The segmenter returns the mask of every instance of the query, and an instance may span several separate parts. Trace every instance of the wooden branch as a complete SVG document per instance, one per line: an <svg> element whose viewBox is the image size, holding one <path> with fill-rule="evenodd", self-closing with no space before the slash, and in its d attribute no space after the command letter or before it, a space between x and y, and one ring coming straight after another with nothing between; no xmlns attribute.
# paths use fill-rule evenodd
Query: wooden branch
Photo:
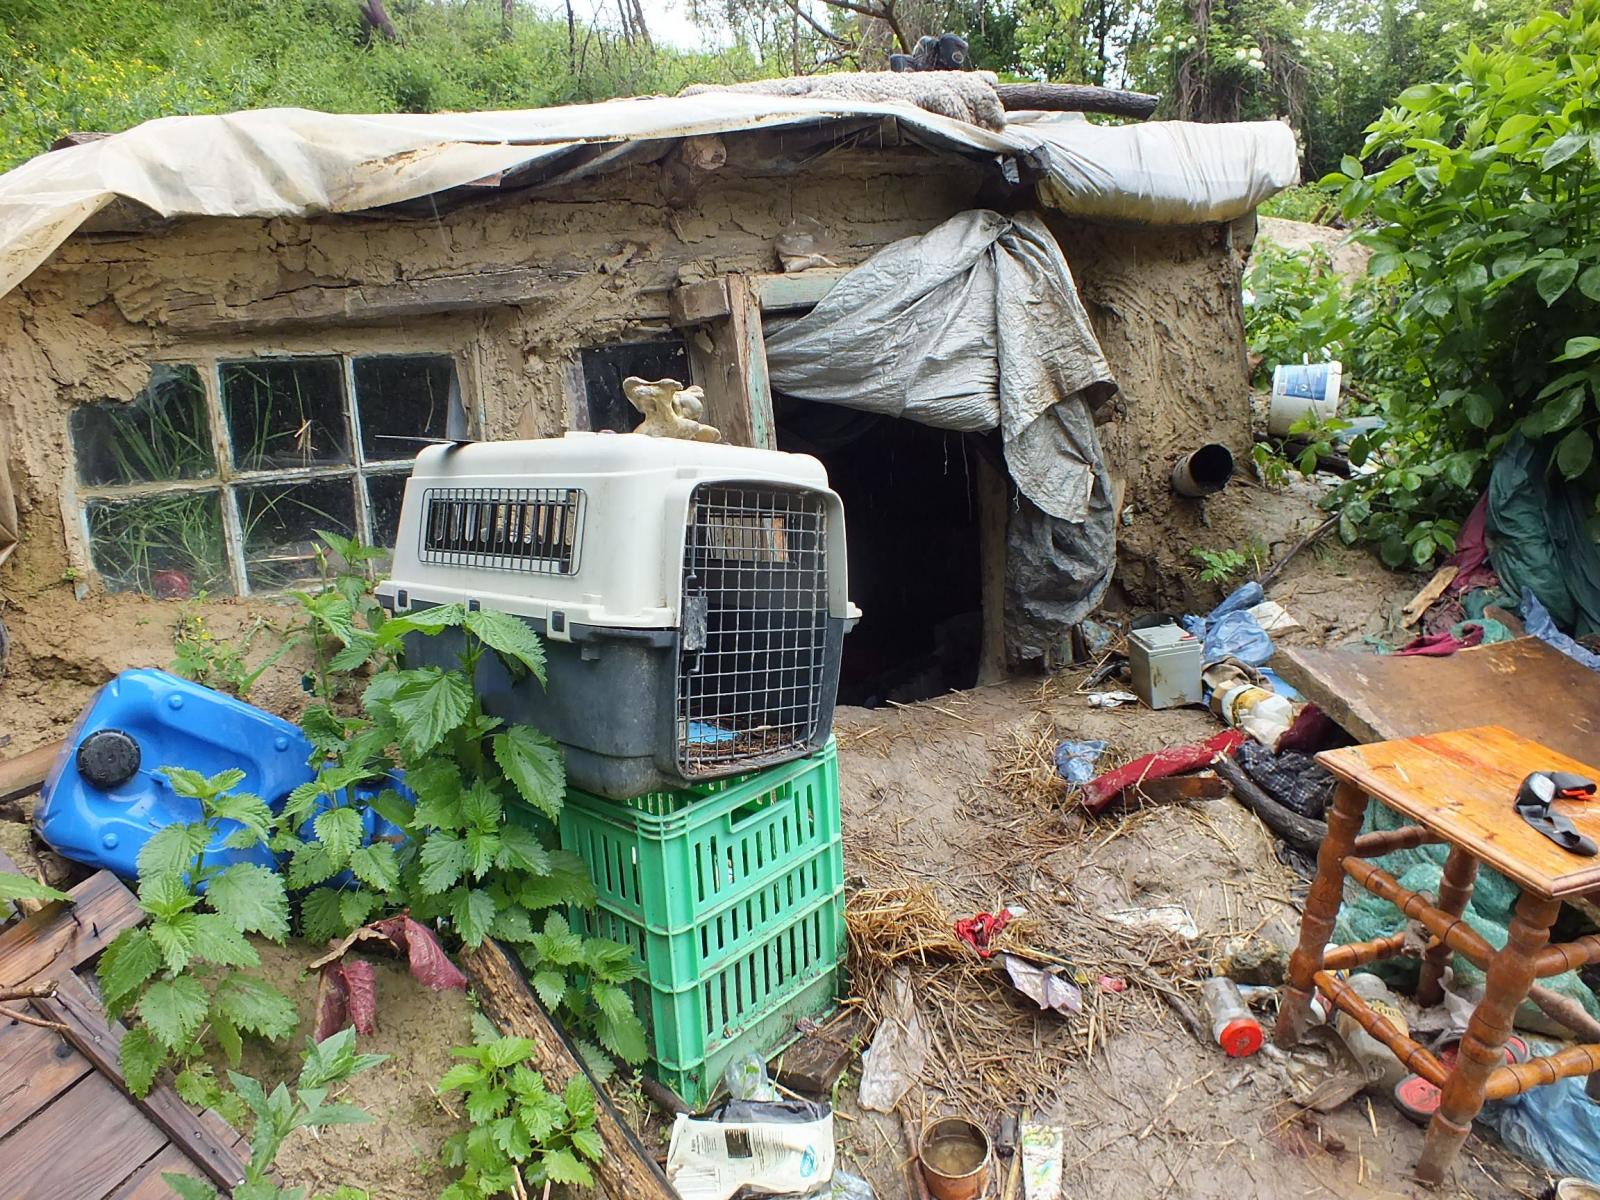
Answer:
<svg viewBox="0 0 1600 1200"><path fill-rule="evenodd" d="M377 32L384 40L392 42L398 40L398 32L383 6L383 0L363 0L359 9L364 25L370 30Z"/></svg>
<svg viewBox="0 0 1600 1200"><path fill-rule="evenodd" d="M529 1038L536 1046L530 1064L542 1073L552 1090L560 1091L576 1074L588 1075L574 1048L532 993L510 955L494 940L486 940L480 947L463 955L460 962L486 1015L505 1034ZM596 1084L597 1128L607 1150L602 1162L592 1165L598 1192L614 1200L676 1200L676 1193L635 1134L615 1109L605 1091Z"/></svg>
<svg viewBox="0 0 1600 1200"><path fill-rule="evenodd" d="M1258 581L1263 589L1267 588L1285 568L1296 555L1319 539L1337 524L1340 514L1335 514L1322 522L1298 541L1275 563L1259 576Z"/></svg>
<svg viewBox="0 0 1600 1200"><path fill-rule="evenodd" d="M34 1026L64 1032L68 1031L68 1026L61 1023L33 1016L0 1004L0 1018Z"/></svg>
<svg viewBox="0 0 1600 1200"><path fill-rule="evenodd" d="M1294 848L1304 853L1316 853L1327 833L1326 823L1305 817L1286 807L1258 786L1230 756L1220 754L1211 766L1232 788L1237 799L1256 814L1273 833Z"/></svg>
<svg viewBox="0 0 1600 1200"><path fill-rule="evenodd" d="M0 802L8 801L37 791L63 745L63 741L56 741L4 760L0 762Z"/></svg>
<svg viewBox="0 0 1600 1200"><path fill-rule="evenodd" d="M1155 95L1088 85L1048 83L1001 83L994 86L1003 106L1008 111L1023 110L1081 112L1121 116L1143 120L1151 117L1161 98Z"/></svg>

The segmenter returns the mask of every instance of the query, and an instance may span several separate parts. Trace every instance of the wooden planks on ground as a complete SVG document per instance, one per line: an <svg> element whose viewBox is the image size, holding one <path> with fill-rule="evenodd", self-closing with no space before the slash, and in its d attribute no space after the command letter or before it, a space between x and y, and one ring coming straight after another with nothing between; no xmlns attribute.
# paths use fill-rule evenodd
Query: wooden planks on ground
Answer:
<svg viewBox="0 0 1600 1200"><path fill-rule="evenodd" d="M166 1137L106 1078L90 1073L0 1145L0 1159L5 1160L5 1194L8 1200L84 1200L106 1196L163 1147Z"/></svg>
<svg viewBox="0 0 1600 1200"><path fill-rule="evenodd" d="M100 953L121 931L138 925L144 918L134 896L123 883L108 871L99 871L69 891L73 903L54 903L27 920L17 922L0 933L0 986L14 987L59 977Z"/></svg>
<svg viewBox="0 0 1600 1200"><path fill-rule="evenodd" d="M1445 658L1408 657L1291 646L1280 646L1272 662L1275 670L1358 741L1382 741L1491 724L1500 725L1580 761L1595 758L1600 738L1600 673L1589 671L1539 640L1531 637L1461 650Z"/></svg>
<svg viewBox="0 0 1600 1200"><path fill-rule="evenodd" d="M39 788L64 743L58 741L0 761L0 803L32 793Z"/></svg>
<svg viewBox="0 0 1600 1200"><path fill-rule="evenodd" d="M6 1135L93 1069L92 1065L54 1030L19 1023L0 1032L0 1139Z"/></svg>

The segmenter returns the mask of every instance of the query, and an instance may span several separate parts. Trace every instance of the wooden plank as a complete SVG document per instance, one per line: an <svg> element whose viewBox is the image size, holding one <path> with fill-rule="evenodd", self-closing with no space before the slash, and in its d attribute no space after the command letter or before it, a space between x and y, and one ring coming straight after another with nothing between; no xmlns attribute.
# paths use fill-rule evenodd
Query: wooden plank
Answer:
<svg viewBox="0 0 1600 1200"><path fill-rule="evenodd" d="M9 758L0 763L0 803L30 794L38 790L64 743L59 740Z"/></svg>
<svg viewBox="0 0 1600 1200"><path fill-rule="evenodd" d="M510 956L492 939L462 956L461 963L486 1014L504 1034L531 1038L536 1048L530 1064L542 1073L551 1089L560 1090L578 1073L586 1073L569 1042L537 1001ZM598 1100L596 1128L605 1144L605 1160L592 1166L598 1193L614 1200L675 1200L676 1194L637 1137L617 1113L604 1089L594 1086Z"/></svg>
<svg viewBox="0 0 1600 1200"><path fill-rule="evenodd" d="M1600 769L1499 726L1480 727L1326 751L1316 757L1330 772L1458 846L1538 896L1560 898L1600 889L1600 859L1579 857L1560 848L1514 814L1512 801L1523 778L1537 770L1566 771L1600 780ZM1591 802L1557 801L1552 808L1570 819L1579 832L1600 840L1600 807Z"/></svg>
<svg viewBox="0 0 1600 1200"><path fill-rule="evenodd" d="M1287 680L1358 741L1381 741L1496 723L1574 758L1594 757L1600 733L1600 675L1586 669L1536 638L1519 638L1512 641L1466 649L1444 658L1403 657L1280 645L1271 665Z"/></svg>
<svg viewBox="0 0 1600 1200"><path fill-rule="evenodd" d="M740 277L747 280L761 312L788 311L813 307L824 299L842 278L855 269L850 267L818 267L795 273L760 273ZM676 327L704 324L728 317L733 310L726 281L729 277L684 284L673 289L669 297L669 322Z"/></svg>
<svg viewBox="0 0 1600 1200"><path fill-rule="evenodd" d="M725 278L730 304L729 317L706 324L701 334L688 339L692 376L705 392L706 421L720 430L724 443L775 449L775 426L760 313L747 277L733 275Z"/></svg>
<svg viewBox="0 0 1600 1200"><path fill-rule="evenodd" d="M244 1178L244 1162L235 1132L213 1114L193 1111L167 1083L154 1086L144 1098L128 1097L129 1102L181 1149L213 1183L227 1190ZM30 1001L39 1014L69 1026L65 1036L105 1078L121 1089L124 1085L118 1050L126 1029L118 1022L108 1021L94 995L82 981L70 973L61 979L56 997Z"/></svg>
<svg viewBox="0 0 1600 1200"><path fill-rule="evenodd" d="M99 871L69 891L74 904L55 903L0 933L0 986L14 986L60 978L98 953L123 930L137 925L144 919L133 894L109 871Z"/></svg>
<svg viewBox="0 0 1600 1200"><path fill-rule="evenodd" d="M158 1129L106 1079L92 1072L30 1121L0 1142L0 1162L5 1166L4 1191L7 1200L96 1200L117 1187L162 1147L166 1140Z"/></svg>
<svg viewBox="0 0 1600 1200"><path fill-rule="evenodd" d="M730 312L727 288L723 277L675 286L669 296L669 321L675 328L698 324L726 318Z"/></svg>
<svg viewBox="0 0 1600 1200"><path fill-rule="evenodd" d="M203 1173L175 1146L169 1143L143 1165L106 1200L173 1200L174 1194L162 1177L165 1172L181 1173L204 1181Z"/></svg>
<svg viewBox="0 0 1600 1200"><path fill-rule="evenodd" d="M555 299L588 272L532 267L447 274L381 284L308 285L235 305L219 305L214 296L174 292L156 306L160 321L170 330L185 333L234 332L297 325L383 320L468 311Z"/></svg>
<svg viewBox="0 0 1600 1200"><path fill-rule="evenodd" d="M8 1133L93 1069L89 1061L56 1031L20 1023L14 1023L0 1030L0 1138Z"/></svg>

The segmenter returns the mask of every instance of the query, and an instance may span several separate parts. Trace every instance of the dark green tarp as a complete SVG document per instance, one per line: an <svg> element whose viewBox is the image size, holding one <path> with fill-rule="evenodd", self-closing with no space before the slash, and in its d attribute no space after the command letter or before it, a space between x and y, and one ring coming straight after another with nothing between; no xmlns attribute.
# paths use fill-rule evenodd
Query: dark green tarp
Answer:
<svg viewBox="0 0 1600 1200"><path fill-rule="evenodd" d="M1491 561L1507 591L1516 596L1530 589L1562 628L1581 636L1600 633L1600 551L1585 525L1594 503L1594 495L1549 467L1552 442L1532 443L1518 434L1508 442L1495 462L1488 490L1487 523Z"/></svg>

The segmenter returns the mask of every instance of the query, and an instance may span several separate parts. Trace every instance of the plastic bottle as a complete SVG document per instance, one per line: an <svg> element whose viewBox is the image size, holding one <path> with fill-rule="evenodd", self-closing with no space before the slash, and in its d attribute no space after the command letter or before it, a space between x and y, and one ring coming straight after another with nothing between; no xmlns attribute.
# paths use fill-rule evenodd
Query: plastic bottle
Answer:
<svg viewBox="0 0 1600 1200"><path fill-rule="evenodd" d="M1334 1019L1334 1027L1370 1082L1391 1091L1409 1072L1388 1048L1364 1030L1354 1017L1340 1010ZM1351 989L1363 998L1369 1008L1386 1019L1403 1033L1408 1033L1408 1023L1392 992L1376 975L1362 972L1348 976L1345 981Z"/></svg>
<svg viewBox="0 0 1600 1200"><path fill-rule="evenodd" d="M1219 706L1219 715L1231 726L1241 729L1263 745L1272 747L1293 722L1295 709L1289 700L1269 690L1251 685L1241 685L1223 693Z"/></svg>
<svg viewBox="0 0 1600 1200"><path fill-rule="evenodd" d="M1230 1057L1243 1057L1255 1054L1263 1044L1263 1033L1260 1023L1252 1014L1234 981L1218 975L1208 979L1203 983L1202 996L1214 1038Z"/></svg>

